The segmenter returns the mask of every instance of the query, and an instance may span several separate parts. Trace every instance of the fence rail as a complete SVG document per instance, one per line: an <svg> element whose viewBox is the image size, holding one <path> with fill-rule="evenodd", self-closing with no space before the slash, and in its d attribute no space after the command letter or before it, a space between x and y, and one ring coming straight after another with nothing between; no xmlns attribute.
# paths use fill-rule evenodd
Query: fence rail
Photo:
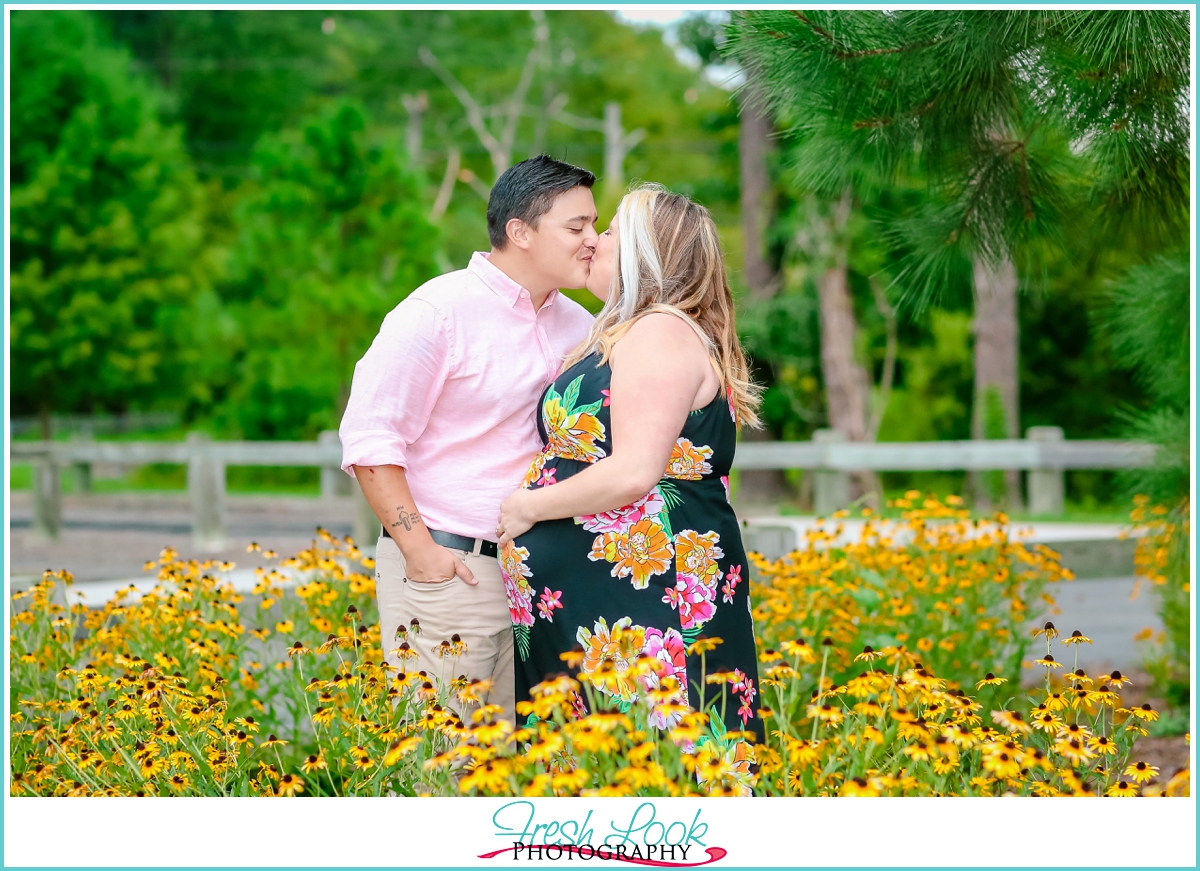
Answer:
<svg viewBox="0 0 1200 871"><path fill-rule="evenodd" d="M1032 427L1024 440L955 441L910 443L849 443L836 431L819 431L812 442L750 442L738 444L733 467L741 469L801 469L815 473L814 503L818 513L826 514L848 503L849 473L858 470L891 471L1028 470L1029 507L1036 514L1055 514L1063 511L1063 473L1069 469L1120 469L1147 466L1154 462L1156 445L1120 441L1064 440L1061 427ZM99 442L84 438L61 442L10 442L11 463L34 465L34 529L50 537L57 537L62 528L61 467L75 467L86 490L93 463L132 465L159 463L187 465L193 513L193 544L201 549L220 550L225 544L225 467L230 466L320 466L322 495L356 495L355 538L368 541L377 522L359 491L340 470L341 448L336 432L327 431L315 442L281 441L275 442L213 441L203 433L191 433L185 442Z"/></svg>

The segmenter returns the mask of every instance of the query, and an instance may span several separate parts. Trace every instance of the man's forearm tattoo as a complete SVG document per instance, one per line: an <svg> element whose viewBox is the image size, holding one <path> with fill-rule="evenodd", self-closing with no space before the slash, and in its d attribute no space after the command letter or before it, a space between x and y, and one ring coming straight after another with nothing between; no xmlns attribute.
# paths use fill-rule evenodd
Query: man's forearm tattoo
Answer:
<svg viewBox="0 0 1200 871"><path fill-rule="evenodd" d="M417 525L422 523L420 515L416 512L406 512L403 506L397 506L398 516L398 521L392 524L393 528L403 525L406 531L410 531Z"/></svg>

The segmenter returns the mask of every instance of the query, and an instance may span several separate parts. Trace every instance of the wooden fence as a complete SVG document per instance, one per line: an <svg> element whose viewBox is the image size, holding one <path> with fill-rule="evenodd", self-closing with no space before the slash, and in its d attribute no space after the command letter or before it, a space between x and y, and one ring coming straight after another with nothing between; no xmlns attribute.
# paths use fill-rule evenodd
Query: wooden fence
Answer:
<svg viewBox="0 0 1200 871"><path fill-rule="evenodd" d="M738 444L733 466L740 469L800 469L815 472L814 502L817 513L825 515L849 503L849 473L857 470L918 471L1026 470L1029 508L1035 514L1053 515L1063 511L1065 469L1123 469L1153 464L1156 447L1148 444L1093 440L1064 440L1061 427L1032 427L1024 440L949 441L909 443L850 443L836 431L819 431L812 442L750 442ZM230 466L320 466L322 495L355 495L357 508L353 533L358 541L371 541L378 524L358 489L340 469L341 447L336 432L328 431L315 442L213 441L203 433L191 433L185 442L102 442L86 439L61 442L10 442L11 463L34 466L34 529L44 535L57 538L62 528L61 467L74 466L86 490L92 463L132 465L159 463L186 465L193 516L193 545L202 550L220 550L225 542L225 467Z"/></svg>

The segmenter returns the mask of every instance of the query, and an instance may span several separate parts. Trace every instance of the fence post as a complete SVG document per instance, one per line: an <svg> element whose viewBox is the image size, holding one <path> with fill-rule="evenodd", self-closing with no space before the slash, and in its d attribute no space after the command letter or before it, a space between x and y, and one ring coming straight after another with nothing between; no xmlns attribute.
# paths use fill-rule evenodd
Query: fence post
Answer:
<svg viewBox="0 0 1200 871"><path fill-rule="evenodd" d="M353 537L357 546L361 549L369 547L373 550L379 538L381 525L379 520L367 501L360 486L354 481L352 488L355 510L353 530Z"/></svg>
<svg viewBox="0 0 1200 871"><path fill-rule="evenodd" d="M189 447L188 474L188 486L193 515L192 545L202 551L216 552L225 549L225 465L213 454L211 437L206 433L192 432L186 437Z"/></svg>
<svg viewBox="0 0 1200 871"><path fill-rule="evenodd" d="M92 463L87 461L78 461L72 464L73 480L75 491L81 493L91 493L93 489L92 482L92 474L93 470ZM72 437L72 441L87 443L94 443L94 437L89 429Z"/></svg>
<svg viewBox="0 0 1200 871"><path fill-rule="evenodd" d="M1032 469L1028 471L1029 512L1034 515L1061 515L1065 509L1064 488L1064 472L1062 468L1046 468ZM1027 429L1026 438L1036 442L1063 442L1064 432L1060 426L1035 426Z"/></svg>
<svg viewBox="0 0 1200 871"><path fill-rule="evenodd" d="M817 516L827 516L840 509L847 507L850 502L850 474L845 471L815 470L814 475L814 508ZM813 432L813 442L820 444L832 444L846 442L846 436L841 430L820 429Z"/></svg>
<svg viewBox="0 0 1200 871"><path fill-rule="evenodd" d="M351 495L353 482L349 475L343 472L339 466L322 466L320 470L320 490L322 498ZM336 445L340 448L340 438L337 430L326 430L320 432L318 436L318 443L322 445Z"/></svg>
<svg viewBox="0 0 1200 871"><path fill-rule="evenodd" d="M52 539L58 539L62 529L62 503L60 470L49 443L46 443L48 448L47 453L33 464L34 515L33 522L33 530L36 534Z"/></svg>

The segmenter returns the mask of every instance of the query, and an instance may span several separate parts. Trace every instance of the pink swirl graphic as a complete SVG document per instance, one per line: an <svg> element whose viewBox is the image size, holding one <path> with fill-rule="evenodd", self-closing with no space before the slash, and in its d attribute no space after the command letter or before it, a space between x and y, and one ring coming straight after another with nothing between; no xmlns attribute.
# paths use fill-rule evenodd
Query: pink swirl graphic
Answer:
<svg viewBox="0 0 1200 871"><path fill-rule="evenodd" d="M589 845L583 845L592 851L592 855L583 858L589 860L595 857L604 861L615 860L640 865L659 867L697 867L714 863L726 857L728 850L718 847L705 847L705 852L708 856L707 860L692 862L679 862L626 856L616 852L611 848L604 846L593 848ZM562 852L580 854L582 848L575 845L557 845L535 845L510 847L479 855L479 858L491 859L509 852L514 852L524 849L528 851L536 850L545 850L551 846L559 848ZM608 855L600 855L601 850L605 851Z"/></svg>

